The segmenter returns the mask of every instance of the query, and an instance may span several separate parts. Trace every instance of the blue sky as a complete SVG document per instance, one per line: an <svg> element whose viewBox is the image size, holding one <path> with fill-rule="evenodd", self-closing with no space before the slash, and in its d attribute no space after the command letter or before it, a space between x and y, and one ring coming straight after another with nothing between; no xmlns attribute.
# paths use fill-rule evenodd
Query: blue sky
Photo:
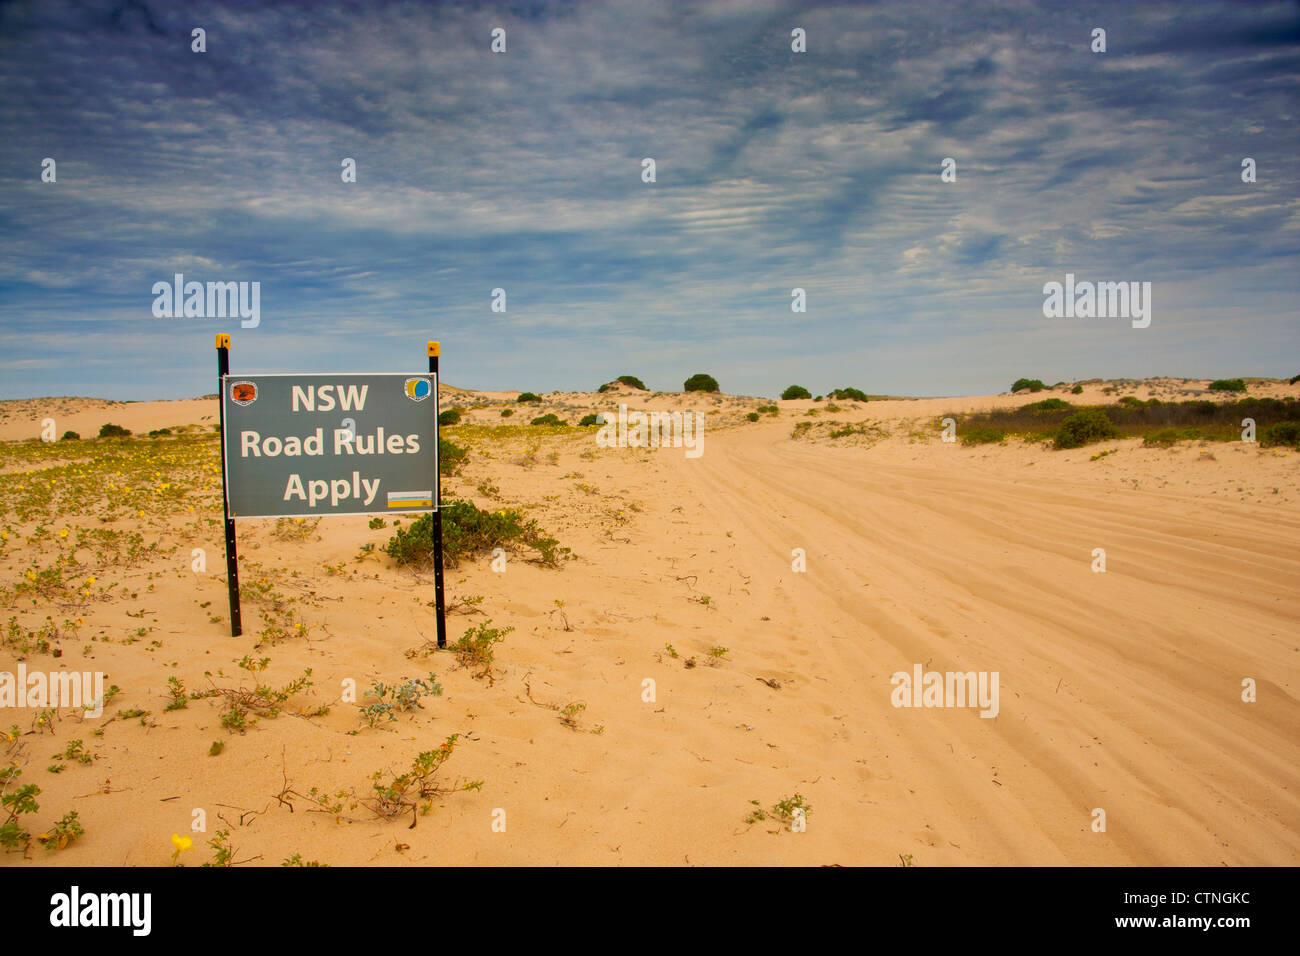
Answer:
<svg viewBox="0 0 1300 956"><path fill-rule="evenodd" d="M588 389L627 372L665 391L706 370L729 392L771 396L795 381L817 392L844 384L883 394L948 395L1004 391L1015 378L1282 375L1300 374L1300 94L1300 6L1294 3L778 3L186 4L0 3L0 398L67 394L140 399L185 397L215 391L214 334L230 331L235 372L421 370L426 338L442 340L444 380L475 388ZM1042 286L1070 272L1080 279L1151 281L1154 319L1146 330L1117 319L1045 319ZM254 330L220 318L154 318L152 286L180 272L189 280L261 282L261 324ZM57 183L40 182L42 158L57 160ZM207 53L190 52L192 28L206 29ZM1106 29L1107 53L1090 52L1092 28ZM357 183L341 182L342 158L357 160ZM1258 182L1241 182L1242 158L1256 159ZM793 287L806 289L807 313L791 313ZM492 28L506 29L506 53L490 52ZM656 159L657 183L641 182L642 158ZM943 157L957 160L957 182L940 181ZM790 51L794 27L807 31L807 53ZM496 287L507 290L507 313L490 311Z"/></svg>

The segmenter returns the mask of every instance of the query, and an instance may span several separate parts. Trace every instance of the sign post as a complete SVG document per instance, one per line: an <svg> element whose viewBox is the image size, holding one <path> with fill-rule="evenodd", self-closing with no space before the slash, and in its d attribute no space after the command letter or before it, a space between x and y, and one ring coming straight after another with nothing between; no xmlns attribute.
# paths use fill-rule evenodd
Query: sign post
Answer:
<svg viewBox="0 0 1300 956"><path fill-rule="evenodd" d="M435 463L434 476L435 509L432 517L435 561L436 644L438 648L446 648L446 632L444 590L442 523L440 488L440 472ZM434 380L435 400L435 410L438 406L439 398L437 393L440 349L440 342L430 340L427 344L429 371ZM435 443L439 440L435 431ZM435 419L435 429L438 425Z"/></svg>
<svg viewBox="0 0 1300 956"><path fill-rule="evenodd" d="M218 336L223 486L228 580L234 637L241 634L234 520L241 518L432 513L438 646L445 647L445 607L443 586L438 441L437 343L429 342L429 374L366 373L230 375L228 358L229 336Z"/></svg>
<svg viewBox="0 0 1300 956"><path fill-rule="evenodd" d="M227 578L231 627L232 636L241 636L242 626L237 564L235 523L230 511L228 489L225 478L226 464L224 397L226 376L229 372L229 358L230 338L228 334L218 334L215 339L218 358L220 431L222 436L223 505Z"/></svg>

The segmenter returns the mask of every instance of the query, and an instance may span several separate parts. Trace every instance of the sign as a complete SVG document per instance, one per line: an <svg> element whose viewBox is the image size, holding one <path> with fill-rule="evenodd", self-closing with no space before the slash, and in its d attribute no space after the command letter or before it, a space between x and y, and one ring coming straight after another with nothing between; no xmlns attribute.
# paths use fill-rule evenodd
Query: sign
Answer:
<svg viewBox="0 0 1300 956"><path fill-rule="evenodd" d="M222 377L222 435L229 518L414 513L437 511L437 400L436 373L411 374L226 375Z"/></svg>

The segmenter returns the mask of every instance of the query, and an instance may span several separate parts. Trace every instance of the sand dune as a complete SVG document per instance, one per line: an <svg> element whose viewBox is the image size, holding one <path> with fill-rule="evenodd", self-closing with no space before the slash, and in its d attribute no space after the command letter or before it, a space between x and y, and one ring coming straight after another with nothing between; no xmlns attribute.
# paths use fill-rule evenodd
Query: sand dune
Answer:
<svg viewBox="0 0 1300 956"><path fill-rule="evenodd" d="M443 493L491 507L522 506L578 557L551 571L515 556L500 575L485 560L447 571L451 599L482 595L481 613L450 614L451 639L485 618L515 629L499 647L491 685L441 655L407 656L433 634L432 581L358 549L389 538L362 518L325 519L305 541L276 540L273 522L240 522L244 588L265 574L300 602L309 633L255 649L263 607L246 597L244 637L228 635L220 533L212 491L130 522L170 552L97 572L113 582L112 596L77 608L51 608L20 599L10 612L32 628L47 614L85 619L76 639L58 641L63 656L25 655L28 668L102 668L123 693L108 708L151 712L107 725L63 713L51 732L24 735L25 780L42 786L40 825L74 806L87 832L64 852L0 855L0 865L163 865L171 859L171 833L189 833L194 809L207 813L207 834L227 827L239 859L272 865L295 853L327 863L637 864L1096 865L1294 865L1300 861L1300 654L1295 631L1300 612L1300 455L1238 443L1151 449L1127 439L1107 458L1020 444L965 449L923 432L940 413L1041 399L1041 395L846 403L836 418L878 426L852 444L790 438L814 401L781 402L781 415L750 424L743 415L763 400L621 392L550 395L536 411L608 410L618 403L710 411L704 452L597 448L591 433L465 439L472 457ZM414 828L366 812L314 813L307 792L366 794L376 770L392 774L454 732L463 736L441 776L483 786L440 795ZM195 690L238 683L233 661L250 652L272 658L266 678L279 685L311 667L313 688L242 735L221 727L215 698L165 712L169 675ZM920 664L928 670L999 672L1000 712L892 706L890 675ZM213 400L64 408L57 426L93 434L106 419L136 430L216 421ZM339 689L420 676L432 669L445 690L413 715L367 728ZM811 806L805 833L747 815L798 793ZM32 437L49 408L35 400L0 419L0 439ZM470 423L496 424L513 393L463 393ZM0 555L4 585L12 585L43 545L16 543ZM96 760L49 774L49 756L78 737ZM1196 384L1153 382L1118 393L1165 395ZM190 571L191 548L207 549L208 574ZM90 514L65 514L59 525L94 526ZM1106 549L1107 573L1092 572L1093 548ZM1258 682L1258 702L1241 701L1245 677ZM794 548L806 550L807 572L792 571ZM2 647L0 671L17 665L13 647ZM1097 384L1078 400L1114 400ZM1093 809L1105 809L1106 832L1093 832ZM212 855L203 845L182 860L192 866ZM559 709L583 703L568 727ZM142 621L154 631L127 644ZM20 539L33 530L4 518Z"/></svg>

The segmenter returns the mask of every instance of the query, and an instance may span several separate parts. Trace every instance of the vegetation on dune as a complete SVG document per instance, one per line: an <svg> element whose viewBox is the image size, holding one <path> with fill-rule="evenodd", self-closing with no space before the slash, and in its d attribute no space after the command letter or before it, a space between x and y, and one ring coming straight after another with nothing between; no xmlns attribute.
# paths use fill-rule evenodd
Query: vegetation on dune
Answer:
<svg viewBox="0 0 1300 956"><path fill-rule="evenodd" d="M99 438L123 438L128 437L132 434L130 430L112 423L107 423L100 427L99 434Z"/></svg>
<svg viewBox="0 0 1300 956"><path fill-rule="evenodd" d="M782 400L787 400L808 399L812 398L811 392L802 386L796 385L791 385L784 390L780 396Z"/></svg>
<svg viewBox="0 0 1300 956"><path fill-rule="evenodd" d="M1210 383L1209 388L1212 391L1247 392L1247 387L1245 381L1240 378L1235 379L1226 379L1216 380Z"/></svg>
<svg viewBox="0 0 1300 956"><path fill-rule="evenodd" d="M1141 437L1150 445L1168 445L1180 440L1238 441L1242 436L1242 419L1253 418L1259 431L1260 443L1265 446L1293 444L1287 439L1300 416L1300 399L1246 398L1218 403L1205 399L1170 402L1126 396L1119 404L1096 406L1074 406L1055 398L1018 407L971 414L949 413L958 423L958 435L965 444L997 440L993 432L1038 441L1052 441L1057 448L1072 448L1111 438Z"/></svg>
<svg viewBox="0 0 1300 956"><path fill-rule="evenodd" d="M1117 436L1118 431L1104 409L1100 408L1084 408L1070 415L1062 421L1055 438L1055 447L1062 449L1075 448Z"/></svg>
<svg viewBox="0 0 1300 956"><path fill-rule="evenodd" d="M540 403L542 400L540 396L534 393L525 391L520 394L515 401L518 403Z"/></svg>
<svg viewBox="0 0 1300 956"><path fill-rule="evenodd" d="M839 400L851 400L864 403L869 400L869 396L861 390L853 387L834 388L829 394L831 398Z"/></svg>
<svg viewBox="0 0 1300 956"><path fill-rule="evenodd" d="M537 561L544 566L553 567L570 555L570 549L558 547L558 541L545 533L533 519L526 519L519 509L503 509L493 512L484 511L469 501L454 501L442 506L443 556L446 565L455 567L463 560L490 554L497 547L514 550L523 545L538 551ZM433 556L433 515L425 513L407 529L398 528L384 550L399 565L424 566Z"/></svg>
<svg viewBox="0 0 1300 956"><path fill-rule="evenodd" d="M646 385L637 377L630 375L621 375L612 383L607 383L600 386L598 392L606 392L612 390L614 384L619 383L638 390L649 391Z"/></svg>
<svg viewBox="0 0 1300 956"><path fill-rule="evenodd" d="M553 413L546 414L532 419L530 425L563 425L568 424Z"/></svg>
<svg viewBox="0 0 1300 956"><path fill-rule="evenodd" d="M438 422L439 426L451 426L460 422L462 409L457 408L452 408L442 412L438 416Z"/></svg>
<svg viewBox="0 0 1300 956"><path fill-rule="evenodd" d="M715 393L721 391L715 378L708 374L704 373L696 373L685 381L683 387L683 391L688 392L698 392Z"/></svg>
<svg viewBox="0 0 1300 956"><path fill-rule="evenodd" d="M1014 382L1010 390L1013 394L1023 389L1027 389L1032 392L1043 391L1046 387L1042 381L1037 379L1020 378Z"/></svg>

